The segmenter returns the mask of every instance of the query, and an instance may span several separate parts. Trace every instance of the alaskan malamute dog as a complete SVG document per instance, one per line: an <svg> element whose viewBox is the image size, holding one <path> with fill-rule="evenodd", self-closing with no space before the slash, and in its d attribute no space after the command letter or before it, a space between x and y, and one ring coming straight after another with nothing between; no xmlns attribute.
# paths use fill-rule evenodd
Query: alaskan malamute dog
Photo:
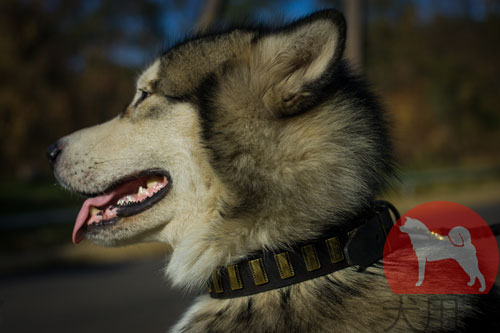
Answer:
<svg viewBox="0 0 500 333"><path fill-rule="evenodd" d="M493 323L488 316L499 308L478 307L479 296L451 297L458 305L452 314L431 308L430 295L401 296L392 294L379 263L360 268L356 265L380 249L346 252L359 221L373 211L374 200L393 173L392 149L382 108L363 81L351 72L343 59L346 29L344 17L335 10L324 10L279 28L239 28L196 36L172 47L147 68L138 79L136 93L131 102L117 117L105 123L66 136L50 147L48 153L56 178L65 188L88 197L77 218L73 238L76 243L85 237L94 243L111 246L147 241L166 243L171 257L165 273L174 285L190 290L210 289L210 295L201 295L174 328L174 332L354 332L467 330L473 325Z"/></svg>

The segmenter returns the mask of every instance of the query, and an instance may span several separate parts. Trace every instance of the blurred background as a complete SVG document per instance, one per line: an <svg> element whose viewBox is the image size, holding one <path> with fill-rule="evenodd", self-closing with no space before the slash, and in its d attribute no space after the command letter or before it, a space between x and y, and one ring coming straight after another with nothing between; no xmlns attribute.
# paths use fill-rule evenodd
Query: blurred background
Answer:
<svg viewBox="0 0 500 333"><path fill-rule="evenodd" d="M395 203L402 213L419 203L434 200L456 201L475 209L489 223L500 223L500 109L498 101L500 93L500 0L316 0L288 1L232 0L143 1L93 0L1 0L0 8L0 332L63 331L83 332L136 331L160 332L171 326L194 297L171 290L161 271L165 265L164 250L160 244L139 245L117 249L105 249L85 243L77 247L70 243L72 226L82 199L64 191L55 183L45 157L45 148L63 135L114 117L133 96L135 77L160 51L193 31L214 24L255 21L273 23L300 17L318 9L334 7L344 12L348 22L348 47L346 56L371 83L384 102L393 121L391 128L398 155L400 178L383 196Z"/></svg>

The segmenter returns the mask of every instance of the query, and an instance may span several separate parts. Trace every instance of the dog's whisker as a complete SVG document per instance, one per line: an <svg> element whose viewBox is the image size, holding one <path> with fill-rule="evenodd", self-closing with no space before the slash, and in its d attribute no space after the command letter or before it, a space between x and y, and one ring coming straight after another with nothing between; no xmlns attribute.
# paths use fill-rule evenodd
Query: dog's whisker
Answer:
<svg viewBox="0 0 500 333"><path fill-rule="evenodd" d="M104 160L94 162L94 165L97 165L101 164L114 162L126 160L132 160L129 158L118 158L114 159Z"/></svg>

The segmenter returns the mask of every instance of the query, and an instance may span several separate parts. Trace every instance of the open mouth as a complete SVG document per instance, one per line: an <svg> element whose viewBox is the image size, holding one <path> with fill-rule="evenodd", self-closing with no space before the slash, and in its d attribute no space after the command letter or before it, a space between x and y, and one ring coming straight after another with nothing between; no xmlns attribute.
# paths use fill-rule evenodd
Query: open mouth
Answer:
<svg viewBox="0 0 500 333"><path fill-rule="evenodd" d="M119 218L126 217L138 214L146 210L151 207L163 198L168 192L171 186L171 180L168 172L153 170L149 170L135 176L127 177L112 185L101 195L91 197L84 202L76 220L73 232L73 241L76 245L83 239L87 229L100 226L115 224Z"/></svg>

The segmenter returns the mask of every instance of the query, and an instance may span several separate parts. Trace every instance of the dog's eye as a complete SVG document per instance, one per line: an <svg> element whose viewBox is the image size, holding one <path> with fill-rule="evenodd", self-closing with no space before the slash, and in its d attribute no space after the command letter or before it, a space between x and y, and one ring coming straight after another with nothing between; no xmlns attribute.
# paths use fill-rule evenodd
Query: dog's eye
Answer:
<svg viewBox="0 0 500 333"><path fill-rule="evenodd" d="M169 95L164 95L166 98L174 102L180 102L185 101L186 98L185 97L181 97Z"/></svg>
<svg viewBox="0 0 500 333"><path fill-rule="evenodd" d="M141 103L148 97L152 95L152 93L145 91L141 90L141 95L135 104L134 107L136 107Z"/></svg>

